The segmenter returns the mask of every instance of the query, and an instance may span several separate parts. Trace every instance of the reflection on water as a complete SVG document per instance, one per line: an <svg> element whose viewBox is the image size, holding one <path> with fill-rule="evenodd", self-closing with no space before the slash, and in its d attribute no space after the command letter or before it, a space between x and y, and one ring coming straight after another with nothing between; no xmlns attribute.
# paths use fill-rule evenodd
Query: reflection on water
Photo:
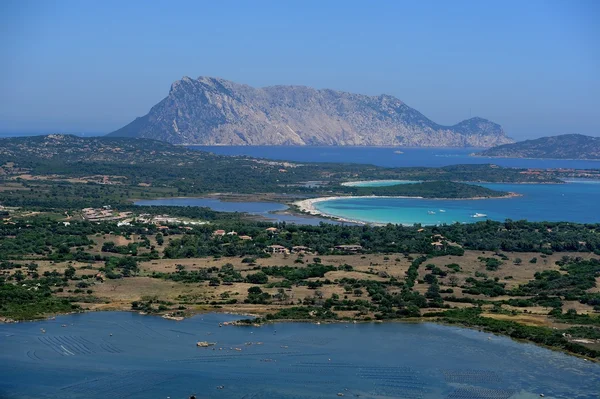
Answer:
<svg viewBox="0 0 600 399"><path fill-rule="evenodd" d="M513 398L538 397L541 392L548 398L596 398L600 388L600 366L565 354L475 331L426 323L422 324L387 323L381 324L320 324L294 323L249 327L217 326L221 321L234 320L236 316L209 314L178 322L130 313L103 312L59 317L55 320L0 326L0 397L17 398L186 398L193 393L205 398L331 398L342 392L346 397L387 398ZM213 348L197 348L196 341L216 342Z"/></svg>

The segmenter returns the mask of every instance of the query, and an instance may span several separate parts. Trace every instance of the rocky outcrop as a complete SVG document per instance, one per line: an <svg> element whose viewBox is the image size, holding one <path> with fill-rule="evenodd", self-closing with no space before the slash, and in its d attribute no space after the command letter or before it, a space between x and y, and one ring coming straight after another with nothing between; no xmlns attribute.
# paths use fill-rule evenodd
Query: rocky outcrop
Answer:
<svg viewBox="0 0 600 399"><path fill-rule="evenodd" d="M481 118L473 118L451 126L438 125L398 99L389 95L369 96L331 90L318 90L301 86L277 86L256 88L217 78L201 77L196 80L186 77L173 83L168 96L152 108L148 114L135 120L126 126L110 134L116 136L150 138L178 144L227 145L337 145L360 146L486 147L513 142L505 134L500 125Z"/></svg>

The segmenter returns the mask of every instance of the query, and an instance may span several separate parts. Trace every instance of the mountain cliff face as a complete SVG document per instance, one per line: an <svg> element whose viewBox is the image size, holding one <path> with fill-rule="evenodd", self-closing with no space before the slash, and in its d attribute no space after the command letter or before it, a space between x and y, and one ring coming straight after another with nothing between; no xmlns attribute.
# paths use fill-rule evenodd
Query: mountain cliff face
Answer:
<svg viewBox="0 0 600 399"><path fill-rule="evenodd" d="M516 158L537 158L560 159L600 159L600 137L594 137L576 134L567 134L563 135L547 137L498 146L473 155L478 156Z"/></svg>
<svg viewBox="0 0 600 399"><path fill-rule="evenodd" d="M500 125L481 118L473 118L451 126L438 125L396 98L388 95L370 96L330 90L318 90L301 86L277 86L256 88L217 78L201 77L196 80L186 77L173 83L168 96L152 108L149 113L109 135L116 136L150 138L177 144L222 145L345 145L364 146L486 147L513 142L505 134Z"/></svg>

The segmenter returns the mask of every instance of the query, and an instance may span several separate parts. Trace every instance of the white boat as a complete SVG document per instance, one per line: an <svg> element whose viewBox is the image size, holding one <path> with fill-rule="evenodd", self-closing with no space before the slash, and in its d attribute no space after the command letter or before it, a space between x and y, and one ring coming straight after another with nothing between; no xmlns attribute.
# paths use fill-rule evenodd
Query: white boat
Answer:
<svg viewBox="0 0 600 399"><path fill-rule="evenodd" d="M487 217L487 215L482 213L476 213L470 216L473 218L483 218Z"/></svg>
<svg viewBox="0 0 600 399"><path fill-rule="evenodd" d="M431 215L435 214L435 212L433 211L428 211L427 213Z"/></svg>
<svg viewBox="0 0 600 399"><path fill-rule="evenodd" d="M446 211L442 209L440 209L439 212L441 213L445 213Z"/></svg>

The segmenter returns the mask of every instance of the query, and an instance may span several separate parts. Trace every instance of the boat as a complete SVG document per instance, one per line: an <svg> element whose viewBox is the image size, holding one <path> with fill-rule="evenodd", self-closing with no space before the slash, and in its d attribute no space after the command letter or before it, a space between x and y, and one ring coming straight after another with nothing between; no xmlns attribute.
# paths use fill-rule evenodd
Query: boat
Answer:
<svg viewBox="0 0 600 399"><path fill-rule="evenodd" d="M470 216L473 218L483 218L487 217L487 215L482 213L476 213Z"/></svg>
<svg viewBox="0 0 600 399"><path fill-rule="evenodd" d="M401 151L398 150L393 152L396 154L402 154L405 152Z"/></svg>
<svg viewBox="0 0 600 399"><path fill-rule="evenodd" d="M433 211L428 211L427 213L431 215L435 214L437 212Z"/></svg>
<svg viewBox="0 0 600 399"><path fill-rule="evenodd" d="M196 343L197 347L206 347L213 346L217 343L204 341L200 341Z"/></svg>
<svg viewBox="0 0 600 399"><path fill-rule="evenodd" d="M441 213L445 213L446 211L442 209L440 209L439 212Z"/></svg>

